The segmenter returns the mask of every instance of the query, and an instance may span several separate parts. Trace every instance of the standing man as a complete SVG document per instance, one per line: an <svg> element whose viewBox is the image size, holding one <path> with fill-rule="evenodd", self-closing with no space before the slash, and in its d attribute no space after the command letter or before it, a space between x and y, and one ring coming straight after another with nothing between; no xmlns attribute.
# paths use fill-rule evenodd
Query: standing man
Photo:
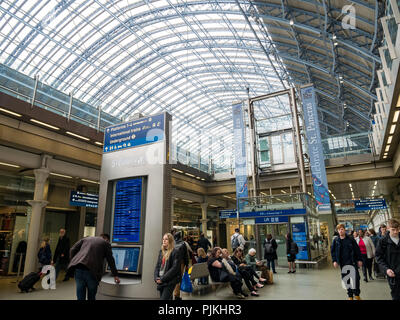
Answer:
<svg viewBox="0 0 400 320"><path fill-rule="evenodd" d="M244 249L246 242L242 235L240 233L240 229L236 227L235 232L231 237L231 245L233 253L239 246L244 252Z"/></svg>
<svg viewBox="0 0 400 320"><path fill-rule="evenodd" d="M275 260L277 260L278 259L277 254L277 247L278 247L277 243L275 239L273 239L272 234L267 234L267 235L264 241L264 257L267 261L267 265L268 269L272 269L273 273L275 274L277 273L275 269Z"/></svg>
<svg viewBox="0 0 400 320"><path fill-rule="evenodd" d="M203 248L206 253L209 250L207 249L212 247L212 246L209 240L205 237L203 232L202 232L198 241L197 242L197 248Z"/></svg>
<svg viewBox="0 0 400 320"><path fill-rule="evenodd" d="M86 300L86 292L88 300L95 300L98 285L102 277L104 269L104 259L106 259L108 264L110 267L115 283L120 283L120 281L113 256L111 246L109 242L110 238L108 234L103 234L98 237L87 237L80 240L71 248L70 253L71 260L68 267L68 273L73 272L76 283L77 300Z"/></svg>
<svg viewBox="0 0 400 320"><path fill-rule="evenodd" d="M345 226L342 224L338 224L336 228L338 232L338 237L334 238L331 249L331 254L334 268L336 268L340 266L342 279L348 276L346 272L345 273L344 266L346 269L350 269L350 276L355 275L352 279L353 283L350 282L351 287L348 287L347 292L349 300L353 300L353 296L355 296L356 300L361 300L360 295L360 277L358 269L362 267L362 259L360 250L355 239L351 238L346 235Z"/></svg>
<svg viewBox="0 0 400 320"><path fill-rule="evenodd" d="M61 269L65 271L66 271L68 266L69 260L70 242L69 238L64 234L66 234L66 230L62 228L61 228L59 232L59 237L53 258L53 260L51 263L53 266L55 263L56 280L58 276ZM69 279L68 273L66 273L64 278L63 281L68 281Z"/></svg>
<svg viewBox="0 0 400 320"><path fill-rule="evenodd" d="M390 219L388 222L389 229L389 233L380 240L377 247L376 252L376 258L377 262L383 270L386 275L388 280L389 286L391 290L392 299L398 301L400 300L400 250L399 231L400 225L398 221L394 219Z"/></svg>

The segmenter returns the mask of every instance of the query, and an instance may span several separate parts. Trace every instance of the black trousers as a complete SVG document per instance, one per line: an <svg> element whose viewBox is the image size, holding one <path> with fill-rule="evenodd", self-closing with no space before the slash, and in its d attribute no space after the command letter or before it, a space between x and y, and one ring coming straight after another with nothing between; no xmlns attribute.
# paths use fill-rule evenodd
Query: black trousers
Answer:
<svg viewBox="0 0 400 320"><path fill-rule="evenodd" d="M254 279L254 277L251 272L252 271L254 272L252 268L241 268L240 267L239 272L243 279L247 287L250 291L254 291L254 286L255 286L257 282Z"/></svg>
<svg viewBox="0 0 400 320"><path fill-rule="evenodd" d="M353 266L355 270L355 288L348 288L347 291L348 297L359 296L360 294L360 275L357 266ZM341 270L341 277L342 279L348 275L350 273L348 272L343 273L343 267L345 266L340 266ZM346 281L347 286L348 285L350 285L350 280Z"/></svg>
<svg viewBox="0 0 400 320"><path fill-rule="evenodd" d="M398 276L394 277L396 278L387 277L387 278L391 291L392 300L399 301L400 301L400 277Z"/></svg>
<svg viewBox="0 0 400 320"><path fill-rule="evenodd" d="M157 290L160 292L160 300L172 300L173 298L173 292L175 288L176 284L174 283L170 284L167 284L162 286L158 286Z"/></svg>

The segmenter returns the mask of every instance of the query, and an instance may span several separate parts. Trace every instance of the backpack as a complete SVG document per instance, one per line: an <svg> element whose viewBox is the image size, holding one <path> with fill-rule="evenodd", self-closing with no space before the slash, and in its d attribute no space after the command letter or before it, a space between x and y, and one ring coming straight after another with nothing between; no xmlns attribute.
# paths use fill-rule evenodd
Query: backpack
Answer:
<svg viewBox="0 0 400 320"><path fill-rule="evenodd" d="M274 251L272 244L272 242L270 241L265 240L264 249L265 249L265 253L270 254L272 254Z"/></svg>
<svg viewBox="0 0 400 320"><path fill-rule="evenodd" d="M239 243L238 236L239 238L238 234L237 236L234 236L231 241L231 246L233 250L234 250L239 247L240 244Z"/></svg>
<svg viewBox="0 0 400 320"><path fill-rule="evenodd" d="M290 254L294 254L293 255L298 253L298 247L297 245L293 240L290 245Z"/></svg>

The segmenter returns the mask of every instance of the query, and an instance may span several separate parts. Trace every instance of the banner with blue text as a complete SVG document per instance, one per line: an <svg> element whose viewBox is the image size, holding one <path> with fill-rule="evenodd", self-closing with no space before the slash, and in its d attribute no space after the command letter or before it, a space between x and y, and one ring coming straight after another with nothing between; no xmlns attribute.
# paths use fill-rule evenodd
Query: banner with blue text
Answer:
<svg viewBox="0 0 400 320"><path fill-rule="evenodd" d="M328 191L328 187L326 175L326 170L324 160L323 147L321 142L321 138L318 118L316 100L314 88L313 86L309 86L301 88L301 95L304 119L304 124L308 145L308 153L310 161L314 193L317 204L317 212L324 212L331 211L330 199Z"/></svg>
<svg viewBox="0 0 400 320"><path fill-rule="evenodd" d="M242 198L247 198L248 196L247 166L246 152L245 137L245 129L243 117L243 113L242 104L233 105L232 109L233 113L233 130L234 148L235 164L236 186L236 193L237 199ZM244 202L241 202L241 206L245 204ZM237 209L240 211L240 208Z"/></svg>

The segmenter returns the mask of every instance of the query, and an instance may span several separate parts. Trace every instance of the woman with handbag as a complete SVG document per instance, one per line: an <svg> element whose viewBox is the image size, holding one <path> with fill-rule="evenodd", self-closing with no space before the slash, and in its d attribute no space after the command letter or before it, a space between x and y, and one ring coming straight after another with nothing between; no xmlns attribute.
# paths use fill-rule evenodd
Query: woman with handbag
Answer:
<svg viewBox="0 0 400 320"><path fill-rule="evenodd" d="M162 243L154 273L154 280L157 285L157 289L160 293L160 300L172 300L173 292L176 284L180 282L181 273L180 266L180 262L178 259L178 251L174 249L174 238L171 233L167 233L163 236Z"/></svg>

